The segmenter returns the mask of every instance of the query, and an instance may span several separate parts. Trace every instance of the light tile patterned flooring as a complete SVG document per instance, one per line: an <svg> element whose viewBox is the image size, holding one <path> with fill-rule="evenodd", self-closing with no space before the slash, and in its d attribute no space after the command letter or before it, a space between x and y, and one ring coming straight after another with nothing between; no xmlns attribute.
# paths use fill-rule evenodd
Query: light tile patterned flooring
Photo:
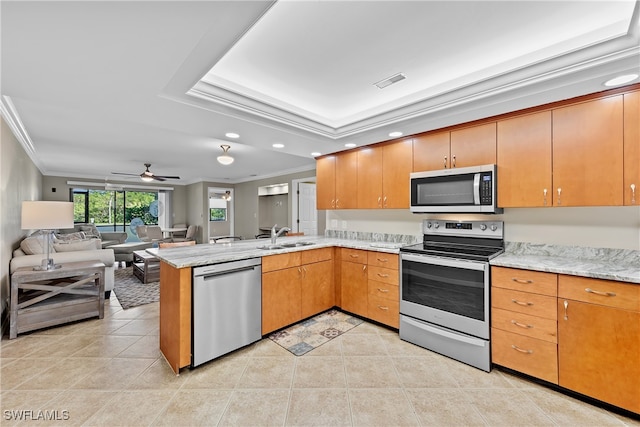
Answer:
<svg viewBox="0 0 640 427"><path fill-rule="evenodd" d="M158 350L158 303L122 310L113 294L105 307L105 317L21 335L15 340L3 339L0 345L1 425L174 426L208 425L279 426L395 426L412 425L435 426L552 426L640 426L640 422L598 408L497 370L489 374L399 340L398 334L367 322L301 357L296 357L267 339L192 370L184 369L179 376L173 374ZM58 421L16 421L18 415L30 417L54 416Z"/></svg>

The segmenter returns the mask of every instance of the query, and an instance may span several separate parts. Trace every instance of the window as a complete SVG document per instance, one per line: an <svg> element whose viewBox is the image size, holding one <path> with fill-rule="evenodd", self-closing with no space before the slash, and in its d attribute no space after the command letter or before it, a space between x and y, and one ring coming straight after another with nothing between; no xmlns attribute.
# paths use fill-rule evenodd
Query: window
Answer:
<svg viewBox="0 0 640 427"><path fill-rule="evenodd" d="M210 221L226 221L227 219L227 209L225 208L210 208Z"/></svg>

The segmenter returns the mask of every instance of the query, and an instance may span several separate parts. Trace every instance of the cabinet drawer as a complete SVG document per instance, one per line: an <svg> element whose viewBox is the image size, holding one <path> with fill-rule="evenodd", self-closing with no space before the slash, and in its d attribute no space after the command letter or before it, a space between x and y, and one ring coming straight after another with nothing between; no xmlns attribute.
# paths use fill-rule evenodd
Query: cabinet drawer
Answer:
<svg viewBox="0 0 640 427"><path fill-rule="evenodd" d="M493 287L491 291L491 303L492 307L536 316L553 320L557 320L556 298L548 296L500 288Z"/></svg>
<svg viewBox="0 0 640 427"><path fill-rule="evenodd" d="M532 338L492 328L491 340L492 350L492 362L499 365L533 376L558 385L557 344Z"/></svg>
<svg viewBox="0 0 640 427"><path fill-rule="evenodd" d="M399 255L380 252L370 251L369 250L368 254L368 265L381 267L398 270L399 260Z"/></svg>
<svg viewBox="0 0 640 427"><path fill-rule="evenodd" d="M640 284L629 284L606 280L572 276L560 275L559 278L558 294L559 298L568 299L596 304L610 307L636 311L640 311Z"/></svg>
<svg viewBox="0 0 640 427"><path fill-rule="evenodd" d="M492 286L552 296L557 296L557 274L510 268L498 267L492 267L491 272L491 280Z"/></svg>
<svg viewBox="0 0 640 427"><path fill-rule="evenodd" d="M367 264L367 251L347 248L341 248L341 260L346 261L354 262L363 264Z"/></svg>
<svg viewBox="0 0 640 427"><path fill-rule="evenodd" d="M369 266L368 271L368 279L371 280L382 282L392 285L399 286L399 274L398 270L396 270L380 267L373 266Z"/></svg>
<svg viewBox="0 0 640 427"><path fill-rule="evenodd" d="M301 264L309 264L328 260L332 260L333 248L321 248L319 249L305 250L300 252L301 260Z"/></svg>
<svg viewBox="0 0 640 427"><path fill-rule="evenodd" d="M495 308L491 308L492 327L502 330L546 341L550 342L557 343L557 324L556 320L543 318L522 313Z"/></svg>
<svg viewBox="0 0 640 427"><path fill-rule="evenodd" d="M399 300L393 301L387 299L378 297L370 294L368 297L368 318L395 328L399 328Z"/></svg>
<svg viewBox="0 0 640 427"><path fill-rule="evenodd" d="M301 265L301 256L300 252L292 252L283 254L273 255L262 257L262 273L271 271L278 270Z"/></svg>
<svg viewBox="0 0 640 427"><path fill-rule="evenodd" d="M368 295L393 301L399 301L399 287L395 285L390 285L379 281L369 280L368 283Z"/></svg>

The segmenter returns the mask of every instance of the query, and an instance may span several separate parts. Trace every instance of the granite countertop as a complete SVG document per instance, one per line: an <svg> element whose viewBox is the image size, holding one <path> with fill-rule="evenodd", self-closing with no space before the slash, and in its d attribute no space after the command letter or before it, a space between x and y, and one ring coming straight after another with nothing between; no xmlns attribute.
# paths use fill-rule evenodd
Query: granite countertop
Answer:
<svg viewBox="0 0 640 427"><path fill-rule="evenodd" d="M330 247L339 247L374 251L398 254L400 247L412 242L394 242L374 240L352 239L318 236L297 236L295 237L281 237L277 238L277 244L303 242L311 242L311 245L279 249L258 249L258 246L270 245L270 239L257 239L237 241L229 243L201 244L190 246L160 249L156 248L147 249L147 251L167 263L176 268L194 267L264 256Z"/></svg>
<svg viewBox="0 0 640 427"><path fill-rule="evenodd" d="M579 276L640 284L640 251L619 249L577 247L513 242L507 242L505 246L505 253L490 261L491 265Z"/></svg>

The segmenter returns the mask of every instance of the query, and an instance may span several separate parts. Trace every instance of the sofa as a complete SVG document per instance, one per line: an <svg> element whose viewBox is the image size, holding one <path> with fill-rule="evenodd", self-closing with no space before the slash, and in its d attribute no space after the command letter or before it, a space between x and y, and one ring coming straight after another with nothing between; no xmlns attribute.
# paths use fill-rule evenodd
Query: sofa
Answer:
<svg viewBox="0 0 640 427"><path fill-rule="evenodd" d="M102 248L107 248L112 245L125 243L127 239L127 232L100 232L94 224L86 223L79 223L74 225L74 228L60 230L55 234L59 236L62 234L70 234L82 232L88 238L100 239Z"/></svg>
<svg viewBox="0 0 640 427"><path fill-rule="evenodd" d="M71 262L97 260L105 264L105 298L108 299L114 287L114 273L116 268L114 250L107 248L103 250L101 240L93 238L89 239L82 233L66 233L62 234L55 234L50 247L50 256L56 264ZM19 248L13 250L13 257L10 262L10 274L20 267L33 267L41 265L46 256L46 237L37 232L22 241Z"/></svg>

